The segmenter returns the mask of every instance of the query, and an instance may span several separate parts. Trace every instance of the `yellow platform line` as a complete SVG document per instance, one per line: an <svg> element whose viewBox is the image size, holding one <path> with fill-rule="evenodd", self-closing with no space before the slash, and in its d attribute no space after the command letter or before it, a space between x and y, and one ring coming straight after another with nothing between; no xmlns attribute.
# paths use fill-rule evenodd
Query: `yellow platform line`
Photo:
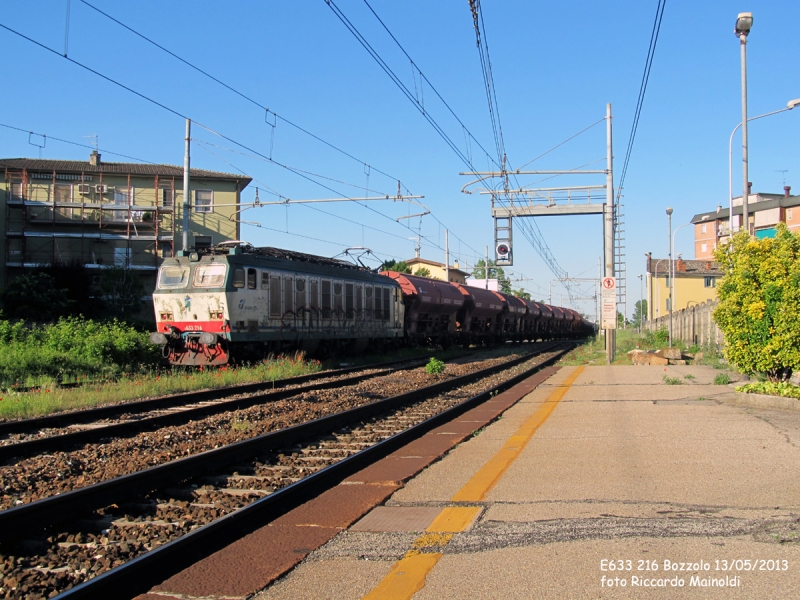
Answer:
<svg viewBox="0 0 800 600"><path fill-rule="evenodd" d="M408 600L424 586L427 575L442 556L442 552L422 552L426 549L443 549L457 532L464 531L481 511L481 507L445 507L428 528L426 534L418 538L403 558L396 563L385 577L371 592L364 596L364 600ZM480 501L492 489L538 429L547 419L583 370L582 366L576 368L550 395L534 414L509 439L495 456L487 462L450 501Z"/></svg>
<svg viewBox="0 0 800 600"><path fill-rule="evenodd" d="M496 484L519 455L542 424L547 420L570 387L585 368L581 365L560 384L556 388L539 408L507 441L501 449L453 496L452 501L461 502L478 502L483 500L485 496Z"/></svg>

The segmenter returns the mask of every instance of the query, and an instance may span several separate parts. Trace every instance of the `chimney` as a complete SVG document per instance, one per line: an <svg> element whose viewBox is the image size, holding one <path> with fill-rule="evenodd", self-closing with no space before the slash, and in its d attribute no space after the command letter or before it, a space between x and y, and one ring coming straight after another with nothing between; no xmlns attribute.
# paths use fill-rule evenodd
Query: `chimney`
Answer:
<svg viewBox="0 0 800 600"><path fill-rule="evenodd" d="M90 157L89 161L92 166L100 166L101 160L101 155L96 151L98 150L93 150L91 154L90 153Z"/></svg>
<svg viewBox="0 0 800 600"><path fill-rule="evenodd" d="M680 257L676 260L675 265L675 271L678 272L685 273L686 271L686 264L684 260Z"/></svg>
<svg viewBox="0 0 800 600"><path fill-rule="evenodd" d="M752 182L748 182L747 187L747 192L748 196L752 194Z"/></svg>
<svg viewBox="0 0 800 600"><path fill-rule="evenodd" d="M454 262L454 267L455 269L459 269L459 261L457 260L455 261Z"/></svg>
<svg viewBox="0 0 800 600"><path fill-rule="evenodd" d="M787 198L791 197L790 196L791 186L784 186L784 196Z"/></svg>
<svg viewBox="0 0 800 600"><path fill-rule="evenodd" d="M707 261L705 264L706 271L707 270L712 270L712 263Z"/></svg>

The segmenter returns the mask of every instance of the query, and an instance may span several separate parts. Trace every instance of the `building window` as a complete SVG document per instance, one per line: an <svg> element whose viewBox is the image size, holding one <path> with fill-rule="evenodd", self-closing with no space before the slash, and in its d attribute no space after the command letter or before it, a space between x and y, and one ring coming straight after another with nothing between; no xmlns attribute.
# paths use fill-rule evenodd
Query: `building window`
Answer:
<svg viewBox="0 0 800 600"><path fill-rule="evenodd" d="M174 203L174 194L172 188L160 187L158 193L158 202L160 206L165 207L172 207Z"/></svg>
<svg viewBox="0 0 800 600"><path fill-rule="evenodd" d="M210 190L195 190L195 202L194 211L200 213L209 213L213 212L213 192Z"/></svg>
<svg viewBox="0 0 800 600"><path fill-rule="evenodd" d="M701 252L705 253L706 251L707 253L707 245L706 243L702 243L701 246Z"/></svg>
<svg viewBox="0 0 800 600"><path fill-rule="evenodd" d="M715 287L716 279L715 277L710 277L708 276L704 278L704 287L709 288L713 288Z"/></svg>
<svg viewBox="0 0 800 600"><path fill-rule="evenodd" d="M786 219L788 220L792 220L792 209L787 209L786 212Z"/></svg>
<svg viewBox="0 0 800 600"><path fill-rule="evenodd" d="M54 200L57 202L72 202L72 184L55 184L54 189Z"/></svg>
<svg viewBox="0 0 800 600"><path fill-rule="evenodd" d="M126 268L130 266L131 249L127 247L114 247L114 263L116 267Z"/></svg>
<svg viewBox="0 0 800 600"><path fill-rule="evenodd" d="M702 224L701 227L701 232L702 234L706 234L707 232L707 226L706 224Z"/></svg>

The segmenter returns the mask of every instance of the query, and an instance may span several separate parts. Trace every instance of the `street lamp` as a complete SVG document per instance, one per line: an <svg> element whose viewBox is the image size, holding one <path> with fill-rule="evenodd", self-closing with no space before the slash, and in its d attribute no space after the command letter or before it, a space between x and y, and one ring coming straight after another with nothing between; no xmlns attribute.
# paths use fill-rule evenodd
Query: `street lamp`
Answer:
<svg viewBox="0 0 800 600"><path fill-rule="evenodd" d="M678 226L672 234L672 247L676 246L675 245L675 236L680 229L689 225L693 224L691 222ZM671 284L673 290L676 282L674 282L675 274L674 261L673 260L672 265ZM673 294L671 294L671 298L676 296L676 292ZM672 305L674 300L671 300L670 304Z"/></svg>
<svg viewBox="0 0 800 600"><path fill-rule="evenodd" d="M736 132L742 124L740 122L733 130L729 140L729 228L728 226L729 232L733 233L733 200L732 177L732 141ZM796 99L790 100L785 108L759 115L748 119L748 122L783 112L791 110L800 104L800 98ZM746 192L745 190L743 193L743 203Z"/></svg>
<svg viewBox="0 0 800 600"><path fill-rule="evenodd" d="M749 12L743 12L738 15L735 27L735 35L740 39L741 57L741 76L742 98L742 143L743 209L743 222L749 234L748 188L748 181L749 177L748 170L747 101L746 49L747 37L751 30L753 22L753 15Z"/></svg>
<svg viewBox="0 0 800 600"><path fill-rule="evenodd" d="M666 213L668 217L669 233L668 242L669 240L669 252L668 256L669 262L669 267L668 272L670 273L669 290L669 313L670 317L669 338L669 347L672 348L673 320L672 316L673 310L673 298L672 293L673 287L672 274L672 243L673 239L672 237L671 216L673 212L672 208L668 206Z"/></svg>

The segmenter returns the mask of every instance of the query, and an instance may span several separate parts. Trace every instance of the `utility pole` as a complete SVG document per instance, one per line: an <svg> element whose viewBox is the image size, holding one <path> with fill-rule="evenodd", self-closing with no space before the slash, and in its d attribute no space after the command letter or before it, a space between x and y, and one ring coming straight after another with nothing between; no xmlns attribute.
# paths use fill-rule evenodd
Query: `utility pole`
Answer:
<svg viewBox="0 0 800 600"><path fill-rule="evenodd" d="M486 246L485 253L486 251L485 266L485 289L489 290L489 261L488 246Z"/></svg>
<svg viewBox="0 0 800 600"><path fill-rule="evenodd" d="M190 173L190 137L191 123L190 119L186 119L185 148L184 164L183 183L183 197L184 197L182 221L182 249L185 253L188 249L189 212L191 208Z"/></svg>
<svg viewBox="0 0 800 600"><path fill-rule="evenodd" d="M613 217L614 208L613 187L613 165L612 142L612 119L611 104L608 102L606 115L607 135L607 158L606 181L606 200L604 216L604 256L605 260L604 277L614 277L614 240ZM615 328L605 330L606 357L608 364L612 364L615 356Z"/></svg>
<svg viewBox="0 0 800 600"><path fill-rule="evenodd" d="M449 254L449 230L445 229L445 281L449 283L450 279Z"/></svg>

